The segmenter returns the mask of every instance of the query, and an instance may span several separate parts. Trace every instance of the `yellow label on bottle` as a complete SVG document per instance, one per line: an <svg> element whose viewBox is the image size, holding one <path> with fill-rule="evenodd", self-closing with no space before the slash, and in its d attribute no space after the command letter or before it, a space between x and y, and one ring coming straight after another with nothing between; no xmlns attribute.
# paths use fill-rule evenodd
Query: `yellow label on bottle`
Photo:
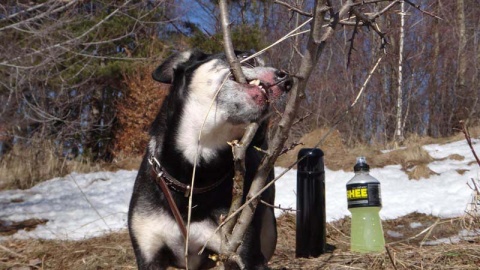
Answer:
<svg viewBox="0 0 480 270"><path fill-rule="evenodd" d="M350 189L347 190L347 199L364 199L368 198L368 190L366 186L362 186L364 187L358 187Z"/></svg>
<svg viewBox="0 0 480 270"><path fill-rule="evenodd" d="M349 208L358 207L364 207L381 206L380 184L376 183L358 183L356 184L347 184L347 200Z"/></svg>

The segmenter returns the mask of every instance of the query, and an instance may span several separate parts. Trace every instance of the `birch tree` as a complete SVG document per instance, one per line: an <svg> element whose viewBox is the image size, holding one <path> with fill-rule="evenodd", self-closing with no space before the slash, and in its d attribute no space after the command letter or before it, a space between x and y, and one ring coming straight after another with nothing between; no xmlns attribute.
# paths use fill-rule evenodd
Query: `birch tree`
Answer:
<svg viewBox="0 0 480 270"><path fill-rule="evenodd" d="M400 16L401 20L400 27L399 48L398 63L398 88L397 92L396 113L396 122L395 135L394 139L395 141L395 145L398 149L400 143L402 143L404 139L403 120L402 122L403 116L403 74L402 70L403 66L403 54L405 34L405 1L401 1L400 5L401 7Z"/></svg>

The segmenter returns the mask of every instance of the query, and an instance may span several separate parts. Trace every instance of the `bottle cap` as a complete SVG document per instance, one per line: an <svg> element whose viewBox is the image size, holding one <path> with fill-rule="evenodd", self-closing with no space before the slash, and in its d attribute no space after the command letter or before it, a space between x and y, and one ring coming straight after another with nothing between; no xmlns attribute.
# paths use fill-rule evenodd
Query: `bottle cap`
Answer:
<svg viewBox="0 0 480 270"><path fill-rule="evenodd" d="M369 172L369 166L366 161L366 158L362 156L356 158L356 163L354 167L354 172L361 172L359 171Z"/></svg>

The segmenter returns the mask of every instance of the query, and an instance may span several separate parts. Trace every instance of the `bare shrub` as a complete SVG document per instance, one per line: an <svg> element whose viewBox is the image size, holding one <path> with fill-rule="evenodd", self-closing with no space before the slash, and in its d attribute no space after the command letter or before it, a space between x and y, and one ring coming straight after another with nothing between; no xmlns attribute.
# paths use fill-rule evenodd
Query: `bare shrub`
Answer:
<svg viewBox="0 0 480 270"><path fill-rule="evenodd" d="M124 97L116 104L118 123L117 130L115 134L115 143L114 148L115 156L126 155L141 155L146 148L149 138L148 133L150 126L158 112L165 97L168 93L168 85L157 83L150 77L154 67L152 66L139 65L131 72L123 74L124 81L127 86L128 90Z"/></svg>

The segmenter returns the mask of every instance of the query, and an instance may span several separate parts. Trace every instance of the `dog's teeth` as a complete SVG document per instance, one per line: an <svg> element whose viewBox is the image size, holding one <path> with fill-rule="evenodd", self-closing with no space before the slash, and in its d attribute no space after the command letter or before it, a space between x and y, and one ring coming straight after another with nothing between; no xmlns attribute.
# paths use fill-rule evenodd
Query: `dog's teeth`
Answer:
<svg viewBox="0 0 480 270"><path fill-rule="evenodd" d="M259 86L260 84L260 80L258 79L257 79L250 81L250 83L248 84Z"/></svg>

